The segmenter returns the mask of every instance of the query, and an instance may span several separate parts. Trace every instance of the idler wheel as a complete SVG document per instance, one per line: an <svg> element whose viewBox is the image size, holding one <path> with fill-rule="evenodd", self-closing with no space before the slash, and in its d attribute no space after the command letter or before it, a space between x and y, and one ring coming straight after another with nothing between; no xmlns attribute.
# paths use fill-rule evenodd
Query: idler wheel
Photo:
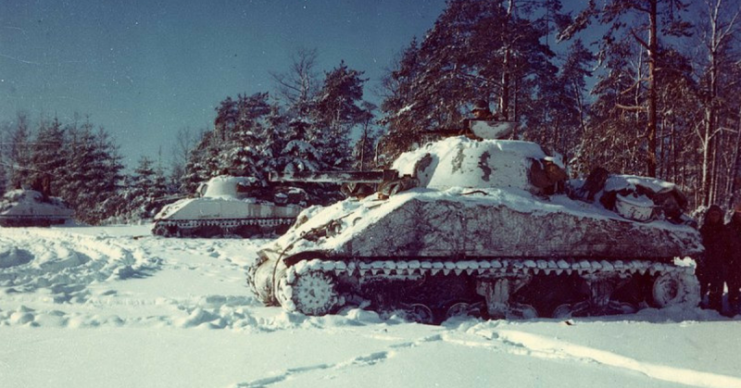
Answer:
<svg viewBox="0 0 741 388"><path fill-rule="evenodd" d="M156 224L154 228L153 229L153 234L160 236L167 237L171 235L169 228L167 226L159 224Z"/></svg>
<svg viewBox="0 0 741 388"><path fill-rule="evenodd" d="M292 286L292 293L291 298L295 305L297 310L307 315L324 315L329 313L340 304L340 298L336 288L336 283L333 277L326 273L313 271L298 276L295 282Z"/></svg>
<svg viewBox="0 0 741 388"><path fill-rule="evenodd" d="M656 278L654 282L652 292L653 302L659 307L665 307L682 304L686 304L691 306L695 306L699 304L700 300L699 284L696 278L688 274L676 273L666 273Z"/></svg>

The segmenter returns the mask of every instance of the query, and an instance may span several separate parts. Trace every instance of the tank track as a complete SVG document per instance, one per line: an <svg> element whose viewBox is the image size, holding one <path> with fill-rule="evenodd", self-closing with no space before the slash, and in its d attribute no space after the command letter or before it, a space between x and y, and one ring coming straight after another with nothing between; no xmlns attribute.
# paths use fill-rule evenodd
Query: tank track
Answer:
<svg viewBox="0 0 741 388"><path fill-rule="evenodd" d="M153 234L165 237L208 237L231 236L250 237L266 235L274 233L283 233L295 222L295 218L257 218L245 219L242 218L238 219L220 219L198 220L162 220L156 221L152 230Z"/></svg>
<svg viewBox="0 0 741 388"><path fill-rule="evenodd" d="M563 317L575 315L598 315L633 312L633 306L611 300L611 294L637 276L649 277L651 290L650 298L656 307L666 307L676 305L697 305L699 301L699 286L694 275L694 268L647 260L552 260L504 259L455 261L409 260L345 261L314 259L296 263L277 276L275 287L275 297L286 310L312 315L321 315L333 312L353 299L370 297L348 289L347 283L359 284L372 281L391 282L417 281L436 276L446 279L443 284L449 284L451 277L464 278L475 282L479 301L470 300L447 306L440 317L440 307L408 302L405 306L414 320L430 323L439 322L449 317L452 311L456 314L479 314L494 318L534 317L539 315L532 306L519 303L510 298L535 278L555 275L559 280L576 277L590 288L590 295L585 301L557 306L552 315ZM453 291L436 288L435 294L444 295Z"/></svg>

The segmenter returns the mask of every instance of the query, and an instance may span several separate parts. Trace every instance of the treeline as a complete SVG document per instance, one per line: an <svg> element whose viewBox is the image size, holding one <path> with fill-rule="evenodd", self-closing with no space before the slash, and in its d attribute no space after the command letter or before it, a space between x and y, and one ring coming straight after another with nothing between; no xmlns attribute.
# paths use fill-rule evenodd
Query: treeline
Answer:
<svg viewBox="0 0 741 388"><path fill-rule="evenodd" d="M318 72L316 50L299 50L285 71L271 74L276 84L272 90L226 98L218 105L213 127L198 134L180 132L175 161L168 176L149 159L142 158L134 175L122 177L114 146L106 148L106 136L78 123L66 124L64 148L81 142L79 133L89 133L99 152L110 154L101 163L113 173L107 179L118 180L117 190L101 196L109 205L88 219L127 214L116 202L133 203L135 198L146 198L145 204L156 204L165 193L192 194L199 183L220 174L252 175L267 185L268 174L333 169L367 169L383 167L399 153L419 146L430 130L460 128L475 101L484 99L501 118L518 123L517 137L539 143L565 156L572 175L585 175L598 166L615 173L653 176L681 184L694 207L717 203L729 206L737 201L741 139L741 13L736 0L652 0L587 2L581 10L565 13L559 0L451 0L428 33L404 47L381 81L379 107L366 101L364 73L342 62L329 71ZM7 176L16 176L24 163L6 151L13 169ZM336 187L314 192L316 202L332 195ZM93 203L77 200L73 193L60 195L74 204ZM143 218L152 212L140 203L136 209ZM76 179L69 166L65 183ZM132 189L140 180L141 191ZM15 177L8 184L18 184Z"/></svg>
<svg viewBox="0 0 741 388"><path fill-rule="evenodd" d="M723 0L655 0L587 2L578 12L565 13L559 0L450 0L435 24L422 39L413 39L403 50L382 81L380 108L364 102L362 72L349 69L343 64L319 78L313 72L315 52L299 51L286 74L272 74L278 85L272 105L266 92L222 102L213 130L206 133L190 157L184 178L189 189L208 176L229 172L263 176L267 171L288 172L299 170L336 169L385 164L401 152L419 146L430 130L459 128L476 100L486 100L502 119L518 122L518 138L535 141L564 155L573 175L585 175L598 166L615 173L653 176L681 184L694 207L717 203L729 206L737 201L741 137L741 12L737 1ZM361 133L360 140L350 146L347 140L349 132Z"/></svg>
<svg viewBox="0 0 741 388"><path fill-rule="evenodd" d="M364 79L362 71L351 69L343 62L322 77L315 74L316 51L304 50L297 53L291 72L273 75L278 86L277 96L272 98L268 92L228 97L218 105L213 130L205 131L189 153L180 178L183 192L193 192L200 183L216 175L252 176L266 186L270 184L268 178L271 173L290 174L301 172L325 170L365 169L374 167L373 162L376 132L373 121L375 106L363 100ZM329 194L320 189L315 194L314 202L322 202ZM353 130L362 128L359 142L352 143ZM337 191L337 186L328 190Z"/></svg>
<svg viewBox="0 0 741 388"><path fill-rule="evenodd" d="M680 183L696 207L716 203L729 204L739 199L734 195L738 189L741 99L741 17L738 1L720 0L685 1L681 0L605 0L599 8L592 0L577 15L563 13L560 1L488 0L452 0L422 41L412 40L384 82L387 92L382 107L382 122L387 125L386 149L395 153L414 145L426 130L457 125L475 99L490 101L504 118L518 122L521 136L566 154L572 174L585 174L599 165L617 173L648 175ZM596 30L602 33L591 43L585 43Z"/></svg>
<svg viewBox="0 0 741 388"><path fill-rule="evenodd" d="M4 125L0 142L0 193L19 188L36 190L50 196L61 197L75 210L77 220L92 224L98 224L104 221L134 221L144 218L151 218L157 207L156 199L164 196L170 191L164 170L156 167L150 159L142 157L134 174L123 174L124 169L118 149L102 126L97 128L87 119L76 119L69 123L63 123L58 118L42 119L34 125L25 113L19 113L14 123Z"/></svg>

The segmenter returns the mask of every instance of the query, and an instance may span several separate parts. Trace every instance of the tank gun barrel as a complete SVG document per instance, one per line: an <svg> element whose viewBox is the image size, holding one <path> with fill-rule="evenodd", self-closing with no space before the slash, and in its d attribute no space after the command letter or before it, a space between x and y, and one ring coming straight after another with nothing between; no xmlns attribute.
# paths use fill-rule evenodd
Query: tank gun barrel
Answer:
<svg viewBox="0 0 741 388"><path fill-rule="evenodd" d="M270 181L275 183L288 182L332 183L381 183L385 181L389 181L397 178L399 173L395 170L371 170L369 171L328 171L302 172L290 174L277 174L271 173L269 177Z"/></svg>

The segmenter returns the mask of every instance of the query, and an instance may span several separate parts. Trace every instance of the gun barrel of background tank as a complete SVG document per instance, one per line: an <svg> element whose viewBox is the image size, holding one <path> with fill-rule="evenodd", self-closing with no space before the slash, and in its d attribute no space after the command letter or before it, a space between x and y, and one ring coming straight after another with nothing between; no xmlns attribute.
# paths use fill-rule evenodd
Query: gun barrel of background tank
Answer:
<svg viewBox="0 0 741 388"><path fill-rule="evenodd" d="M300 182L323 183L380 183L387 180L395 179L399 174L394 170L374 170L370 171L329 171L303 172L291 174L271 174L269 178L271 182L277 183L284 182Z"/></svg>

